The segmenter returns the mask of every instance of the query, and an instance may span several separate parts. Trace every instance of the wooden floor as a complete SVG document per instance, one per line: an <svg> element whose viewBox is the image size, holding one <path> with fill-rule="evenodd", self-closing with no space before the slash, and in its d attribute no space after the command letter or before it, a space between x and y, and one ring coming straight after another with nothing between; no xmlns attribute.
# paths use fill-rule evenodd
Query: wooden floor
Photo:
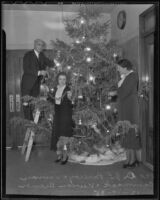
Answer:
<svg viewBox="0 0 160 200"><path fill-rule="evenodd" d="M73 195L92 195L96 196L111 195L138 195L153 194L153 175L151 170L142 165L133 169L122 169L122 163L116 163L112 165L104 166L87 166L78 164L70 163L65 164L67 165L62 165L54 163L55 157L55 153L46 148L36 148L32 153L29 161L27 162L24 161L24 156L22 156L20 150L7 150L6 157L6 194L18 194L41 195L56 195L60 196Z"/></svg>

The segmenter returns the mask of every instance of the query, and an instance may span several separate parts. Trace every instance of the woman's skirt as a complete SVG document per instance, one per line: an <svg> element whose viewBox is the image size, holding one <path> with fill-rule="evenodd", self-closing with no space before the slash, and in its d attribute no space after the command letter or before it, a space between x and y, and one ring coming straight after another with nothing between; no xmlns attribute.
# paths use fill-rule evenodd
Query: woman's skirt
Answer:
<svg viewBox="0 0 160 200"><path fill-rule="evenodd" d="M132 149L137 150L141 148L141 140L139 132L136 132L134 128L131 128L127 134L123 136L122 135L121 142L121 146L124 148L128 149Z"/></svg>
<svg viewBox="0 0 160 200"><path fill-rule="evenodd" d="M53 128L51 142L51 149L56 150L56 145L60 137L60 136L71 137L73 134L73 129L72 124L73 126L72 115L72 109L71 111L70 107L66 107L61 105L55 105L55 114L53 124Z"/></svg>

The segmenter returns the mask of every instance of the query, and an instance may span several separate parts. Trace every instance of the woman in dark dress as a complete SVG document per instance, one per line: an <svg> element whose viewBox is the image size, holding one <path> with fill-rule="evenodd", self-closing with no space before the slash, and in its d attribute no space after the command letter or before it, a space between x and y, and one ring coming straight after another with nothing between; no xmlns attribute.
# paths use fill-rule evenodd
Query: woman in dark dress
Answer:
<svg viewBox="0 0 160 200"><path fill-rule="evenodd" d="M118 84L118 109L119 121L123 121L125 120L129 121L132 125L139 125L139 116L138 89L138 85L139 81L137 73L133 71L133 69L132 65L130 61L126 59L123 59L118 61L117 65L117 69L121 75L121 79ZM125 164L123 166L124 168L129 167L133 167L137 165L135 164L139 164L138 153L140 148L141 148L139 131L139 129L137 133L134 128L131 128L124 138L122 145L126 150L126 155L127 159Z"/></svg>
<svg viewBox="0 0 160 200"><path fill-rule="evenodd" d="M65 73L64 72L60 72L57 77L57 82L58 82L57 86L52 94L53 99L55 99L51 101L54 103L55 107L55 112L53 124L53 129L51 141L51 149L56 151L57 149L57 143L60 137L60 136L71 137L73 133L73 129L72 127L73 123L72 118L72 110L73 104L72 106L71 95L72 97L71 91L68 85L67 84L67 77ZM57 155L57 158L56 162L62 161L60 162L63 164L65 164L67 162L68 158L66 151L64 151L63 154Z"/></svg>

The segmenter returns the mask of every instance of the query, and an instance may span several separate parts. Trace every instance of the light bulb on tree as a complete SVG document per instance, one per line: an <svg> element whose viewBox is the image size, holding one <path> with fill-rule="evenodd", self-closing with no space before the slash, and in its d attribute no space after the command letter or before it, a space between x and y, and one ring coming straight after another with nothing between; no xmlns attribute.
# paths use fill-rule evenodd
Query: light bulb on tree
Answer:
<svg viewBox="0 0 160 200"><path fill-rule="evenodd" d="M86 47L85 50L86 51L91 51L91 48L90 47Z"/></svg>
<svg viewBox="0 0 160 200"><path fill-rule="evenodd" d="M114 61L116 61L118 55L115 53L114 52L113 57Z"/></svg>
<svg viewBox="0 0 160 200"><path fill-rule="evenodd" d="M82 123L81 119L80 118L78 124L81 125Z"/></svg>
<svg viewBox="0 0 160 200"><path fill-rule="evenodd" d="M116 52L115 54L114 52L113 57L116 58L117 56Z"/></svg>
<svg viewBox="0 0 160 200"><path fill-rule="evenodd" d="M73 74L74 76L78 76L78 74L74 72Z"/></svg>
<svg viewBox="0 0 160 200"><path fill-rule="evenodd" d="M106 105L106 110L110 110L111 108L111 106L110 105Z"/></svg>
<svg viewBox="0 0 160 200"><path fill-rule="evenodd" d="M82 38L84 41L85 37L85 36L83 36Z"/></svg>
<svg viewBox="0 0 160 200"><path fill-rule="evenodd" d="M67 66L67 69L70 70L71 68L71 66Z"/></svg>
<svg viewBox="0 0 160 200"><path fill-rule="evenodd" d="M55 64L58 68L60 65L60 64L55 58L54 60Z"/></svg>
<svg viewBox="0 0 160 200"><path fill-rule="evenodd" d="M82 94L79 94L78 97L78 99L83 99L83 98Z"/></svg>
<svg viewBox="0 0 160 200"><path fill-rule="evenodd" d="M80 42L80 40L76 40L76 43L79 44Z"/></svg>
<svg viewBox="0 0 160 200"><path fill-rule="evenodd" d="M83 24L85 23L85 20L82 18L81 17L80 23Z"/></svg>
<svg viewBox="0 0 160 200"><path fill-rule="evenodd" d="M50 91L53 92L54 90L54 88L51 88Z"/></svg>
<svg viewBox="0 0 160 200"><path fill-rule="evenodd" d="M59 67L60 65L60 63L56 63L56 66Z"/></svg>
<svg viewBox="0 0 160 200"><path fill-rule="evenodd" d="M94 77L91 75L90 74L89 79L90 81L94 81Z"/></svg>
<svg viewBox="0 0 160 200"><path fill-rule="evenodd" d="M90 81L93 81L93 77L91 75L89 78Z"/></svg>
<svg viewBox="0 0 160 200"><path fill-rule="evenodd" d="M86 61L89 62L91 62L92 58L91 60L91 57L87 57Z"/></svg>

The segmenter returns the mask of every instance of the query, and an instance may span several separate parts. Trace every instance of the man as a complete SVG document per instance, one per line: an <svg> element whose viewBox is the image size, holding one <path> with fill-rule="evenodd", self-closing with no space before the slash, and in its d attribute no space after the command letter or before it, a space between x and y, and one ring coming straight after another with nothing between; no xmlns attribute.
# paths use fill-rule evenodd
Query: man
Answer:
<svg viewBox="0 0 160 200"><path fill-rule="evenodd" d="M43 53L44 42L40 39L36 39L34 42L34 49L28 52L24 55L23 62L23 70L24 72L22 77L21 86L21 91L22 97L27 95L35 97L39 97L38 96L40 92L40 86L42 78L47 75L46 67L52 67L54 66L54 62L49 60ZM33 116L32 112L33 110L31 106L29 106L27 102L23 102L24 119L33 120Z"/></svg>

